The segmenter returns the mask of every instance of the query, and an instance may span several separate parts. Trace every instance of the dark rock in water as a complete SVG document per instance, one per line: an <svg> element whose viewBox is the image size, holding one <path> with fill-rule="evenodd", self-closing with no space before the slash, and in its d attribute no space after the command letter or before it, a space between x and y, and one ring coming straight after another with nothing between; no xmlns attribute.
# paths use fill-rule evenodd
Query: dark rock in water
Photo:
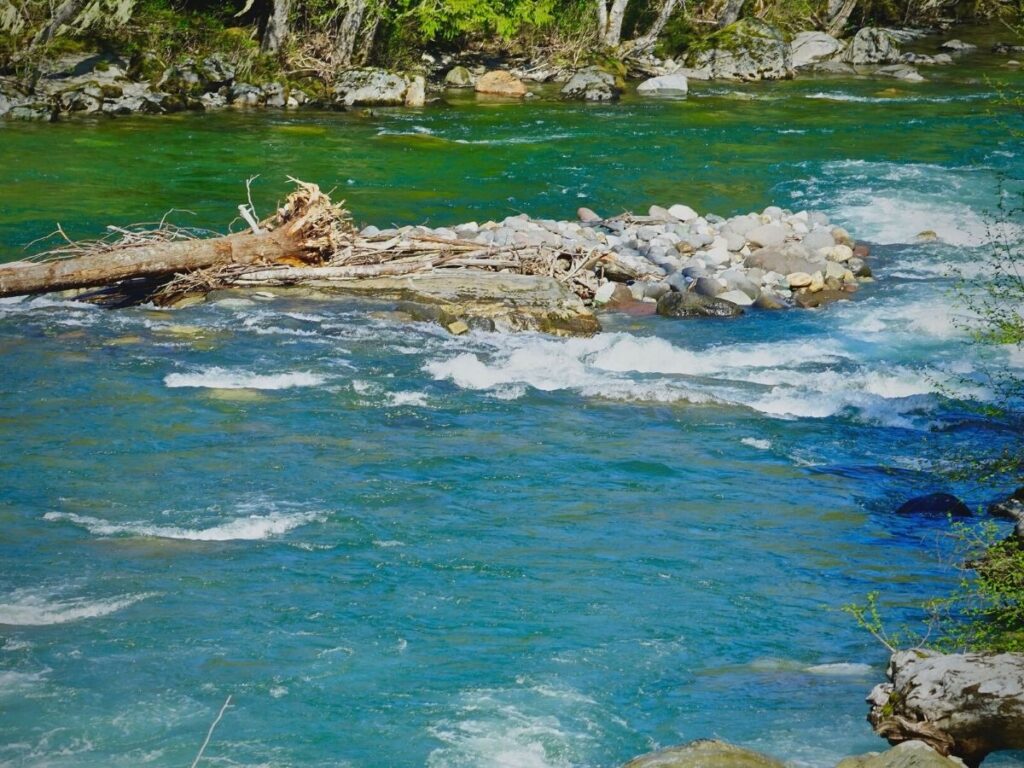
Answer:
<svg viewBox="0 0 1024 768"><path fill-rule="evenodd" d="M777 310L786 309L786 305L775 295L769 292L765 291L754 301L754 306L760 309L771 310Z"/></svg>
<svg viewBox="0 0 1024 768"><path fill-rule="evenodd" d="M637 757L626 764L623 768L784 768L782 763L765 755L717 740L698 740L685 745L669 748Z"/></svg>
<svg viewBox="0 0 1024 768"><path fill-rule="evenodd" d="M678 318L701 317L735 317L743 314L743 310L736 305L729 302L688 292L671 292L664 295L657 303L657 313L662 316Z"/></svg>
<svg viewBox="0 0 1024 768"><path fill-rule="evenodd" d="M843 290L829 289L827 288L817 292L801 291L794 294L794 301L798 307L808 309L821 307L834 302L842 300L848 300L852 299L852 294Z"/></svg>
<svg viewBox="0 0 1024 768"><path fill-rule="evenodd" d="M902 515L916 515L939 516L951 515L955 517L964 517L972 515L971 511L963 501L953 495L945 493L934 493L914 498L906 502L897 509L896 513Z"/></svg>
<svg viewBox="0 0 1024 768"><path fill-rule="evenodd" d="M993 516L1016 521L1024 520L1024 487L1021 487L1008 497L992 504L988 508L988 513Z"/></svg>

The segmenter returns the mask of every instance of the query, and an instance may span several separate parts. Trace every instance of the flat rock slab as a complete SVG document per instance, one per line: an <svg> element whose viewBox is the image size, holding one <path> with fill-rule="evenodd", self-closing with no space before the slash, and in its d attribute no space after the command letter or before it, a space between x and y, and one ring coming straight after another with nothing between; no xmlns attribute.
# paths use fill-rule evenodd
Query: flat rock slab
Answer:
<svg viewBox="0 0 1024 768"><path fill-rule="evenodd" d="M563 336L588 336L601 331L599 321L577 296L553 278L509 273L452 270L402 276L331 280L307 280L294 290L324 294L342 294L401 302L399 308L416 319L435 321L446 326L462 319L469 327L507 332L520 331L538 331Z"/></svg>
<svg viewBox="0 0 1024 768"><path fill-rule="evenodd" d="M700 740L681 746L669 748L638 757L626 764L623 768L784 768L783 763L759 753L716 740Z"/></svg>

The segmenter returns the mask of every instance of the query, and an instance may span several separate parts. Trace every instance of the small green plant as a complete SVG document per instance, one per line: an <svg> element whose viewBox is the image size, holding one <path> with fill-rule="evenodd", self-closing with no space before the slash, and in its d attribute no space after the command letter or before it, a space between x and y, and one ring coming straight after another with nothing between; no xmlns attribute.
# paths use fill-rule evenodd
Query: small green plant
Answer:
<svg viewBox="0 0 1024 768"><path fill-rule="evenodd" d="M900 650L904 635L897 633L891 633L886 630L878 605L879 592L874 591L867 594L865 604L853 603L842 606L841 610L852 617L859 627L868 632L893 653Z"/></svg>

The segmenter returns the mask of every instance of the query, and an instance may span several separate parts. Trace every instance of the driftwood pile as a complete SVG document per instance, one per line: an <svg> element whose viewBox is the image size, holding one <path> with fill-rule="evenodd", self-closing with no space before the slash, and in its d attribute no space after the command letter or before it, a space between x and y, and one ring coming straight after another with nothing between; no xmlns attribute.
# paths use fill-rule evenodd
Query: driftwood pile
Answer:
<svg viewBox="0 0 1024 768"><path fill-rule="evenodd" d="M154 229L109 228L112 234L102 241L76 243L71 241L32 260L0 265L0 297L102 287L106 298L118 296L121 304L148 302L171 305L187 296L235 285L290 285L312 280L347 280L448 270L498 271L552 277L586 301L592 299L600 281L595 270L604 268L628 276L630 266L617 263L614 251L600 247L573 252L549 246L490 245L407 232L394 236L360 236L348 211L313 184L294 180L296 187L273 217L257 223L250 206L238 206L249 226L249 231L222 236L174 227L162 222Z"/></svg>

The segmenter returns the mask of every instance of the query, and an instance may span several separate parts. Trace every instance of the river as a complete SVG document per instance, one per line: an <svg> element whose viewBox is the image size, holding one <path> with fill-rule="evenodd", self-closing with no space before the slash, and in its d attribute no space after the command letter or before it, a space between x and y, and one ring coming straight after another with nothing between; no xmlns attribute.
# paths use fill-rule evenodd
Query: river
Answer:
<svg viewBox="0 0 1024 768"><path fill-rule="evenodd" d="M479 333L454 338L434 326L400 323L382 307L277 297L219 301L174 312L144 307L113 312L46 298L0 302L0 766L188 766L225 697L233 699L207 750L208 763L243 767L611 768L649 749L714 735L811 768L884 746L865 721L864 694L883 677L887 651L838 609L876 589L892 625L919 620L916 604L956 583L945 519L899 518L893 510L909 497L945 488L979 507L1002 490L940 477L959 450L997 450L1020 437L968 407L990 398L982 372L1024 362L970 343L957 274L976 286L1000 237L1019 235L998 213L1000 194L1014 198L1024 177L1020 111L1005 99L1024 79L983 55L953 67L928 69L929 83L819 78L758 85L694 84L686 101L626 98L619 105L477 104L467 95L418 111L237 113L0 126L0 260L19 258L22 246L61 225L71 237L101 236L105 225L157 220L173 207L177 223L223 229L244 200L247 177L261 215L288 191L288 174L335 189L361 222L450 224L520 213L567 218L582 204L606 214L679 202L724 215L775 205L824 211L870 246L877 280L850 302L820 311L756 312L729 323L604 314L605 332L589 340Z"/></svg>

